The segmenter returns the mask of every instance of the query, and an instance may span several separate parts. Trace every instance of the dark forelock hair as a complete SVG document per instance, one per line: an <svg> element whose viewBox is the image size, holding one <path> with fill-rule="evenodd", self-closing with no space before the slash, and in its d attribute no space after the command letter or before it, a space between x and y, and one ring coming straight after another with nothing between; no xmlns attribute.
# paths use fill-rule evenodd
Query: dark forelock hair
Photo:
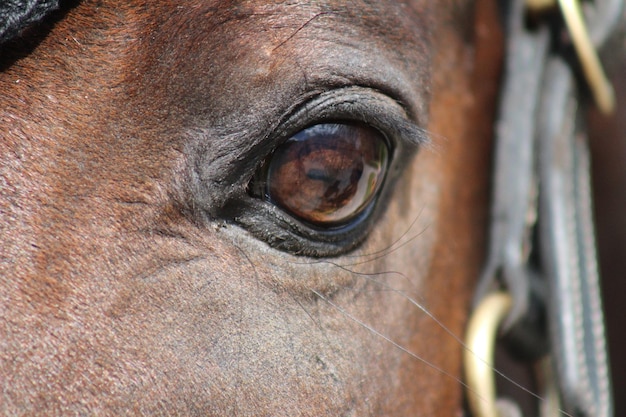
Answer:
<svg viewBox="0 0 626 417"><path fill-rule="evenodd" d="M0 44L20 36L23 31L29 27L39 22L54 10L58 9L60 0L0 0Z"/></svg>

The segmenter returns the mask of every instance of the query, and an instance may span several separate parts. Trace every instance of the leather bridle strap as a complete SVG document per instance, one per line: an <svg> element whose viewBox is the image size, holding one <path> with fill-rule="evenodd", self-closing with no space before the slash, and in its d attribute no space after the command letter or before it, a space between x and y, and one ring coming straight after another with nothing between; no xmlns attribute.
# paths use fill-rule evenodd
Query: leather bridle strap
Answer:
<svg viewBox="0 0 626 417"><path fill-rule="evenodd" d="M490 243L486 265L477 288L475 304L479 306L493 291L505 291L512 297L512 305L500 329L515 347L517 355L528 361L537 361L548 355L554 365L553 374L560 403L555 412L578 417L609 417L613 414L592 217L589 172L589 155L583 120L584 104L581 84L574 74L579 62L565 58L572 48L556 43L563 36L549 36L565 29L562 20L536 23L529 29L526 4L521 0L514 0L508 7L506 63L500 110L496 127L496 139ZM596 0L585 19L589 24L591 44L598 49L615 29L621 15L622 0ZM475 352L470 336L468 357L481 357L480 352ZM480 396L469 378L470 396ZM610 89L608 101L596 100L610 112ZM476 359L477 365L485 367L483 359ZM595 91L594 81L589 80L590 88ZM593 93L596 98L604 93ZM481 411L473 410L477 417Z"/></svg>

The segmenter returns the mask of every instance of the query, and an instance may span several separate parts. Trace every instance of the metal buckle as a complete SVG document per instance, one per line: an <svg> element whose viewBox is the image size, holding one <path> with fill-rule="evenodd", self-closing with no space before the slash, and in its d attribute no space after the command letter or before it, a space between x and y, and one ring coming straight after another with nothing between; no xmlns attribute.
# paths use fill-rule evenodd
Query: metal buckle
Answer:
<svg viewBox="0 0 626 417"><path fill-rule="evenodd" d="M465 377L468 390L467 400L472 416L477 417L499 417L499 412L496 404L494 366L494 353L497 334L501 323L511 310L512 302L510 295L502 292L494 292L485 297L474 311L470 319L466 333L464 357Z"/></svg>
<svg viewBox="0 0 626 417"><path fill-rule="evenodd" d="M531 10L538 11L553 7L558 3L566 24L588 85L591 91L599 110L605 114L611 114L615 108L615 98L613 89L611 84L604 72L597 53L584 20L580 4L577 0L526 0L527 7Z"/></svg>
<svg viewBox="0 0 626 417"><path fill-rule="evenodd" d="M510 417L522 415L517 406L497 400L495 378L494 355L495 345L501 325L511 310L513 301L508 293L500 292L494 292L485 297L474 311L469 321L465 337L464 368L467 390L468 406L473 417ZM543 391L540 413L541 417L558 416L561 412L558 390L552 370L552 365L549 358L545 358L538 366L539 370L542 375Z"/></svg>

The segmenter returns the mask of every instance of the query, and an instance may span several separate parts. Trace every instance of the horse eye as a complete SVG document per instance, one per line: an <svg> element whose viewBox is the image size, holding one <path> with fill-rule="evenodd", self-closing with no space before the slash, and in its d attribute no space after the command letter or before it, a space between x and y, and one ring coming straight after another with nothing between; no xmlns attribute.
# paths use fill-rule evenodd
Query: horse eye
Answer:
<svg viewBox="0 0 626 417"><path fill-rule="evenodd" d="M315 125L299 132L284 143L266 160L261 173L264 197L274 204L298 219L316 226L335 227L344 225L355 218L370 206L382 185L388 165L389 154L388 143L384 135L374 128L362 124L337 123Z"/></svg>

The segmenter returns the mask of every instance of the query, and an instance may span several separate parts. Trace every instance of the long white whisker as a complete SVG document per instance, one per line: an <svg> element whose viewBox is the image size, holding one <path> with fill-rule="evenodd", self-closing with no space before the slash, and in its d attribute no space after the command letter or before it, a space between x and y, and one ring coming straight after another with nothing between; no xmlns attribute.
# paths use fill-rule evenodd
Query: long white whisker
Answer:
<svg viewBox="0 0 626 417"><path fill-rule="evenodd" d="M476 358L483 364L488 365L487 361L475 352L458 336L424 306L404 291L395 288L384 282L376 280L372 277L385 274L396 274L405 277L405 275L397 271L389 271L377 273L361 273L349 270L340 265L335 266L358 275L380 286L393 293L400 295L425 314L439 327L461 346L466 351ZM341 312L349 318L413 357L445 375L458 380L459 379L432 364L398 344L348 313L343 309L324 297L316 291L311 289L320 298ZM534 392L528 388L517 382L494 366L490 366L493 372L517 388L541 402L545 402L546 398ZM557 410L563 415L567 417L575 417L562 409ZM464 382L458 381L467 389L480 398L478 394L467 386Z"/></svg>
<svg viewBox="0 0 626 417"><path fill-rule="evenodd" d="M482 363L487 365L487 361L471 349L469 347L462 339L453 332L442 322L420 303L405 292L405 291L396 289L385 283L375 280L370 276L373 274L363 274L365 278L379 285L392 292L400 295L406 299L412 304L425 314L460 345L466 351L476 358ZM519 383L515 381L497 368L493 366L490 366L493 372L517 388L530 395L534 398L541 402L546 402L545 398ZM559 412L568 417L574 417L560 408L559 408Z"/></svg>
<svg viewBox="0 0 626 417"><path fill-rule="evenodd" d="M389 343L396 348L407 354L413 358L423 363L438 372L454 380L470 391L472 390L464 381L445 370L439 367L416 354L405 347L394 341L371 326L357 318L338 305L322 295L322 294L314 289L309 288L316 296L336 309L346 317L360 326Z"/></svg>

